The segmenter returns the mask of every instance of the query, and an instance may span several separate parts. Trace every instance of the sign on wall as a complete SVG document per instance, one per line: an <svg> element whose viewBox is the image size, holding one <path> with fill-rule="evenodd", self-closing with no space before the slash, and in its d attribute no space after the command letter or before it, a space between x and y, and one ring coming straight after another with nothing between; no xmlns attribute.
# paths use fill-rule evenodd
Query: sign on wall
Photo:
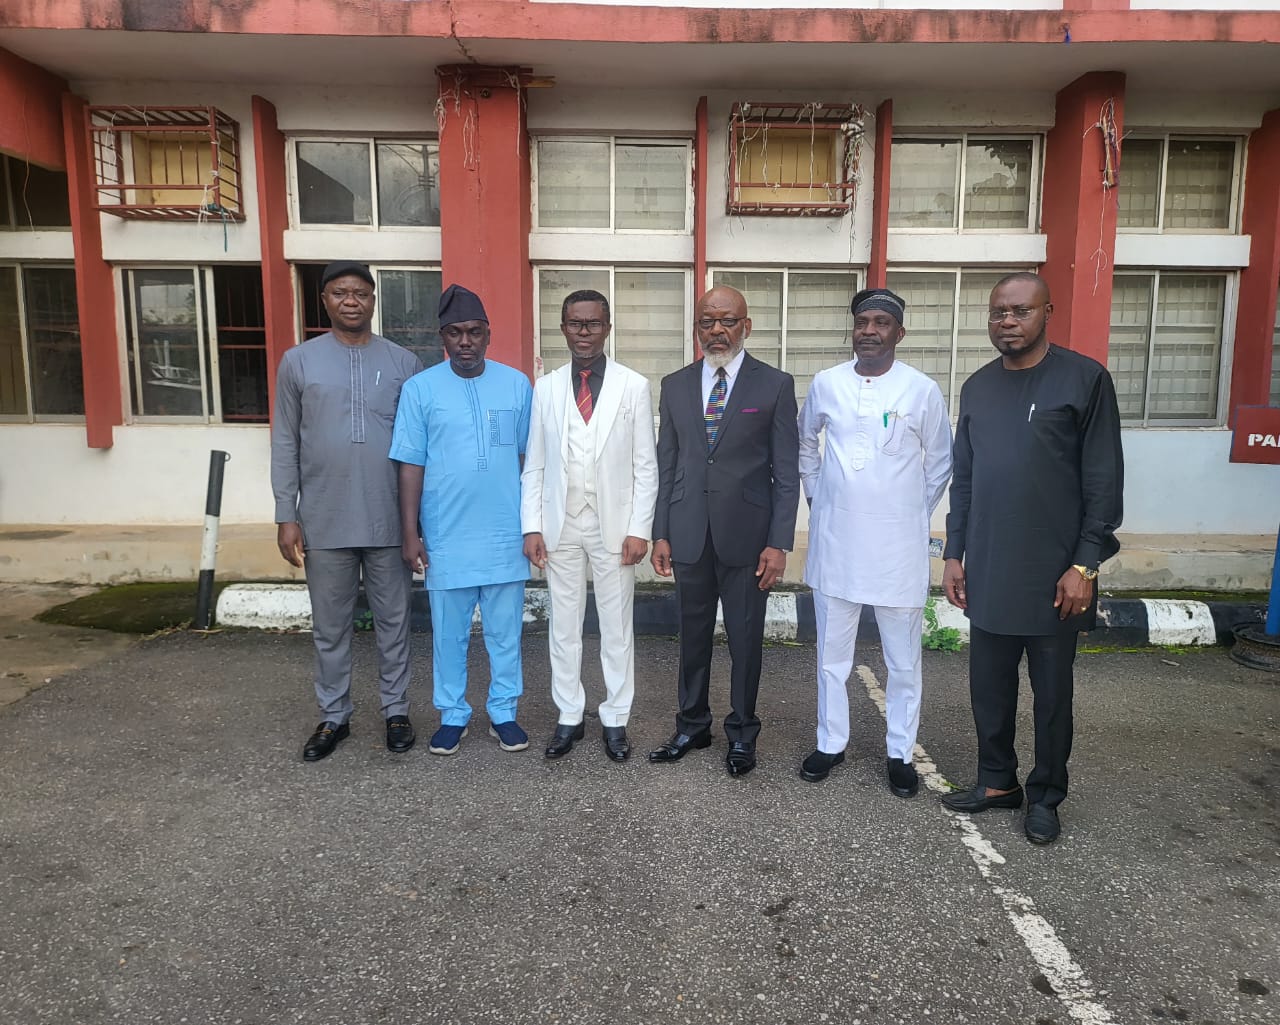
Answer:
<svg viewBox="0 0 1280 1025"><path fill-rule="evenodd" d="M1280 408L1265 406L1239 407L1236 412L1230 456L1230 463L1280 464Z"/></svg>

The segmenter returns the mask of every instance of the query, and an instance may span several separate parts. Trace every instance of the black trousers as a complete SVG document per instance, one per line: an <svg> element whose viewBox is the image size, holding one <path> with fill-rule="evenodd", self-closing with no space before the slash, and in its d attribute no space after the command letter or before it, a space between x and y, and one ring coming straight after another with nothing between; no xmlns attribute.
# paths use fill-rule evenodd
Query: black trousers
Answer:
<svg viewBox="0 0 1280 1025"><path fill-rule="evenodd" d="M1042 803L1055 807L1065 799L1068 786L1067 764L1071 751L1073 732L1073 667L1078 638L1076 630L1048 636L1017 636L990 633L970 626L970 692L978 743L978 785L1005 790L1016 786L1018 762L1014 747L1019 680L1019 665L1025 650L1033 698L1035 737L1035 765L1026 780L1025 788L1028 804Z"/></svg>
<svg viewBox="0 0 1280 1025"><path fill-rule="evenodd" d="M762 661L762 645L768 593L759 589L754 566L729 566L717 559L709 530L700 558L694 563L674 563L680 634L679 641L680 657L676 727L679 732L692 735L713 725L708 695L718 598L722 605L731 665L730 684L731 713L724 719L725 736L732 742L755 742L760 728L756 705Z"/></svg>

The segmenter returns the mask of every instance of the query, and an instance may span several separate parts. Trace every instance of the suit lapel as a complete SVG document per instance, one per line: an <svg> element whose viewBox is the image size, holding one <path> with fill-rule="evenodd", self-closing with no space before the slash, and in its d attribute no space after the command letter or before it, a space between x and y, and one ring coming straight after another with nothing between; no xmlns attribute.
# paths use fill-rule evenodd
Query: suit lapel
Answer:
<svg viewBox="0 0 1280 1025"><path fill-rule="evenodd" d="M759 364L748 354L744 354L744 358L722 414L715 444L711 446L710 451L714 452L719 446L725 435L736 412L742 408L745 393L749 386L749 378Z"/></svg>
<svg viewBox="0 0 1280 1025"><path fill-rule="evenodd" d="M568 434L569 428L568 417L572 412L576 412L576 405L571 401L570 386L572 363L556 369L552 374L552 408L553 414L558 411L559 419L558 428L562 467L568 461Z"/></svg>
<svg viewBox="0 0 1280 1025"><path fill-rule="evenodd" d="M690 365L686 383L689 389L690 402L693 413L701 430L705 443L705 405L702 395L702 378L704 363L702 359Z"/></svg>
<svg viewBox="0 0 1280 1025"><path fill-rule="evenodd" d="M596 433L596 446L597 462L603 450L606 440L616 420L623 393L623 376L617 365L611 360L606 360L600 394L592 414L591 427Z"/></svg>

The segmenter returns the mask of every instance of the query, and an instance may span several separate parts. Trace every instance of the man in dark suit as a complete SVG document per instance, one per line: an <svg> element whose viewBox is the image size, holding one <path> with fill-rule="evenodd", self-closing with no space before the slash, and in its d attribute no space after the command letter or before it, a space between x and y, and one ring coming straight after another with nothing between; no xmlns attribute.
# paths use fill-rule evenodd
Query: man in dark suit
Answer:
<svg viewBox="0 0 1280 1025"><path fill-rule="evenodd" d="M680 668L675 736L648 754L652 762L678 761L691 749L710 746L712 721L708 691L718 599L722 605L731 663L731 712L723 722L730 745L725 764L731 776L747 775L756 765L755 745L761 724L755 714L768 590L783 576L787 552L792 549L799 493L797 408L792 377L750 356L742 349L752 327L745 298L733 288L716 287L699 300L694 334L704 358L662 379L658 443L659 491L653 527L652 565L660 576L675 576L680 623Z"/></svg>

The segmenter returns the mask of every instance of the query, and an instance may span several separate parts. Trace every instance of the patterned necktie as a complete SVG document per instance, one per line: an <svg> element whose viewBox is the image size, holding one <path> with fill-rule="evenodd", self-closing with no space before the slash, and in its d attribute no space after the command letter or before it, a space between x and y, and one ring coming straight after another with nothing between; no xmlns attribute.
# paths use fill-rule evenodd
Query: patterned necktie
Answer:
<svg viewBox="0 0 1280 1025"><path fill-rule="evenodd" d="M590 368L579 371L580 383L577 393L576 400L577 407L585 423L589 423L593 412L593 402L588 381L591 372Z"/></svg>
<svg viewBox="0 0 1280 1025"><path fill-rule="evenodd" d="M725 368L721 367L716 370L717 379L710 393L704 416L708 447L714 446L723 414L727 393L727 377Z"/></svg>

